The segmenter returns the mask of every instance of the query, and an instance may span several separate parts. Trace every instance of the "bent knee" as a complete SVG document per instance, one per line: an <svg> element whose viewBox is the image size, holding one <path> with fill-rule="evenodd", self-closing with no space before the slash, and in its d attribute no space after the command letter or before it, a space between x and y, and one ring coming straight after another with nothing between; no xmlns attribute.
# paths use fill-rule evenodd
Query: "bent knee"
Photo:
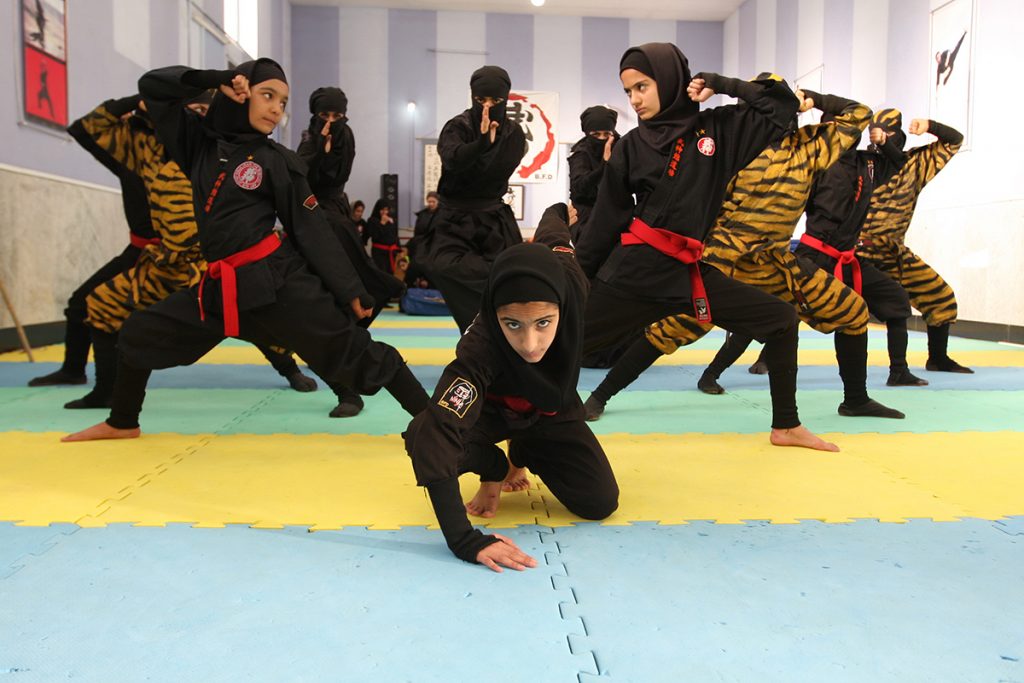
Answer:
<svg viewBox="0 0 1024 683"><path fill-rule="evenodd" d="M567 506L572 513L579 517L589 520L602 520L608 517L616 511L619 503L617 491L612 495L591 498L585 501L580 501L571 506Z"/></svg>

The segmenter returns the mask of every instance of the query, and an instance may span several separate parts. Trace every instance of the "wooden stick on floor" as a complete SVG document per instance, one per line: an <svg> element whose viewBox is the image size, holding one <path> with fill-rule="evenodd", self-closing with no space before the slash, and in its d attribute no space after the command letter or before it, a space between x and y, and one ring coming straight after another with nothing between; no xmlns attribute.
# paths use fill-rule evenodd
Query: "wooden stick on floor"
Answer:
<svg viewBox="0 0 1024 683"><path fill-rule="evenodd" d="M24 330L19 321L2 280L0 280L0 294L12 318L21 344L23 349L26 353L30 362L34 362L34 359L31 347L25 334Z"/></svg>

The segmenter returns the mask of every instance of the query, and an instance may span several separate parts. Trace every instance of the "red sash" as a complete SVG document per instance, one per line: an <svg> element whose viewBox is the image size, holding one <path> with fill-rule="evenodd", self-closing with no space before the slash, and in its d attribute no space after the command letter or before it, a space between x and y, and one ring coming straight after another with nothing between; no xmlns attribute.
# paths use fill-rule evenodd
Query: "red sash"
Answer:
<svg viewBox="0 0 1024 683"><path fill-rule="evenodd" d="M130 244L137 248L142 249L149 245L157 245L161 244L161 239L157 237L147 239L132 233L130 236Z"/></svg>
<svg viewBox="0 0 1024 683"><path fill-rule="evenodd" d="M239 322L237 304L237 287L235 270L240 267L261 260L274 252L281 244L281 238L278 233L273 232L259 242L241 251L220 260L209 263L206 271L199 285L199 303L201 319L205 321L205 313L202 302L203 285L207 277L215 279L222 279L222 299L225 336L231 337L239 335Z"/></svg>
<svg viewBox="0 0 1024 683"><path fill-rule="evenodd" d="M698 264L703 251L703 245L700 241L677 234L665 229L653 228L638 218L634 218L627 233L621 234L621 244L626 245L646 244L662 253L687 265L689 272L692 297L696 319L702 323L712 323L710 307Z"/></svg>
<svg viewBox="0 0 1024 683"><path fill-rule="evenodd" d="M534 412L547 416L557 415L557 411L538 411L529 400L521 397L499 395L488 393L485 397L490 401L500 404L512 411L524 415L528 415Z"/></svg>
<svg viewBox="0 0 1024 683"><path fill-rule="evenodd" d="M834 270L834 277L843 283L843 265L851 265L854 282L852 287L858 295L862 295L862 275L859 262L856 257L856 248L841 252L835 248L805 233L801 238L799 242L838 260Z"/></svg>
<svg viewBox="0 0 1024 683"><path fill-rule="evenodd" d="M396 253L400 251L400 245L394 244L389 245L373 243L372 248L383 250L389 252L389 261L392 275L394 273L396 264Z"/></svg>

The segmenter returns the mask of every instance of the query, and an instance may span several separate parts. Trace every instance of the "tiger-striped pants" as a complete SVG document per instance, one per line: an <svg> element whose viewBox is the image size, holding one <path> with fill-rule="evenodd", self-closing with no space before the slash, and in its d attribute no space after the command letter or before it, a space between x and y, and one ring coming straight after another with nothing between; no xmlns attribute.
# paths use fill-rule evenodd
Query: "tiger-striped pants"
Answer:
<svg viewBox="0 0 1024 683"><path fill-rule="evenodd" d="M921 314L926 324L935 327L956 322L957 316L957 305L955 295L952 289L936 271L904 245L862 245L858 247L857 257L889 275L903 286L910 298L911 303Z"/></svg>
<svg viewBox="0 0 1024 683"><path fill-rule="evenodd" d="M185 258L183 254L176 254L174 258L167 258L162 246L150 245L143 250L134 266L96 287L86 298L86 324L106 333L117 333L129 315L135 311L146 308L177 291L187 289L199 281L202 273L201 262Z"/></svg>
<svg viewBox="0 0 1024 683"><path fill-rule="evenodd" d="M737 280L753 286L796 306L799 318L821 333L838 332L849 335L866 334L868 321L868 309L863 299L855 291L809 260L786 251L759 255L758 262L741 254L734 260L727 254L708 255L705 260ZM647 340L665 354L673 353L677 348L693 343L705 335L713 326L700 323L692 316L674 315L652 324L646 331ZM714 302L710 301L711 311L714 316Z"/></svg>

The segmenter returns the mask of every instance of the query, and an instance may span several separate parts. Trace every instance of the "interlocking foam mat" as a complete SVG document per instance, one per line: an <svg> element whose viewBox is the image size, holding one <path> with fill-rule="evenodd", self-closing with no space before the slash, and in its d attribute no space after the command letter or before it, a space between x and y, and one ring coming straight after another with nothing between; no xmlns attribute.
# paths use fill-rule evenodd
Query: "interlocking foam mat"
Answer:
<svg viewBox="0 0 1024 683"><path fill-rule="evenodd" d="M28 389L27 380L57 368L62 348L41 348L33 365L19 351L0 355L0 672L16 680L252 680L449 681L481 676L497 681L1024 680L1024 644L1016 615L1024 608L1024 435L1024 348L953 338L949 352L976 375L924 372L925 336L911 333L910 363L930 387L885 388L884 331L872 328L869 390L876 399L907 412L907 420L844 418L834 413L842 395L829 338L802 330L799 398L803 422L842 447L838 454L774 448L766 440L771 411L766 378L746 373L757 346L721 378L728 394L706 397L693 385L724 338L719 331L663 360L612 402L594 428L611 460L621 489L620 508L603 523L585 523L569 514L534 476L529 491L504 495L498 515L480 526L508 536L539 561L537 569L499 574L456 560L444 546L428 501L416 485L399 436L408 419L386 394L368 398L363 415L330 420L331 392L292 393L252 346L228 340L194 366L155 373L147 397L142 439L63 445L58 437L103 419L104 411L64 411L62 404L87 392L87 387ZM374 325L375 337L399 347L425 386L433 387L458 338L452 321L387 313ZM580 380L584 397L604 373L585 369ZM467 499L477 486L469 475L461 482Z"/></svg>

